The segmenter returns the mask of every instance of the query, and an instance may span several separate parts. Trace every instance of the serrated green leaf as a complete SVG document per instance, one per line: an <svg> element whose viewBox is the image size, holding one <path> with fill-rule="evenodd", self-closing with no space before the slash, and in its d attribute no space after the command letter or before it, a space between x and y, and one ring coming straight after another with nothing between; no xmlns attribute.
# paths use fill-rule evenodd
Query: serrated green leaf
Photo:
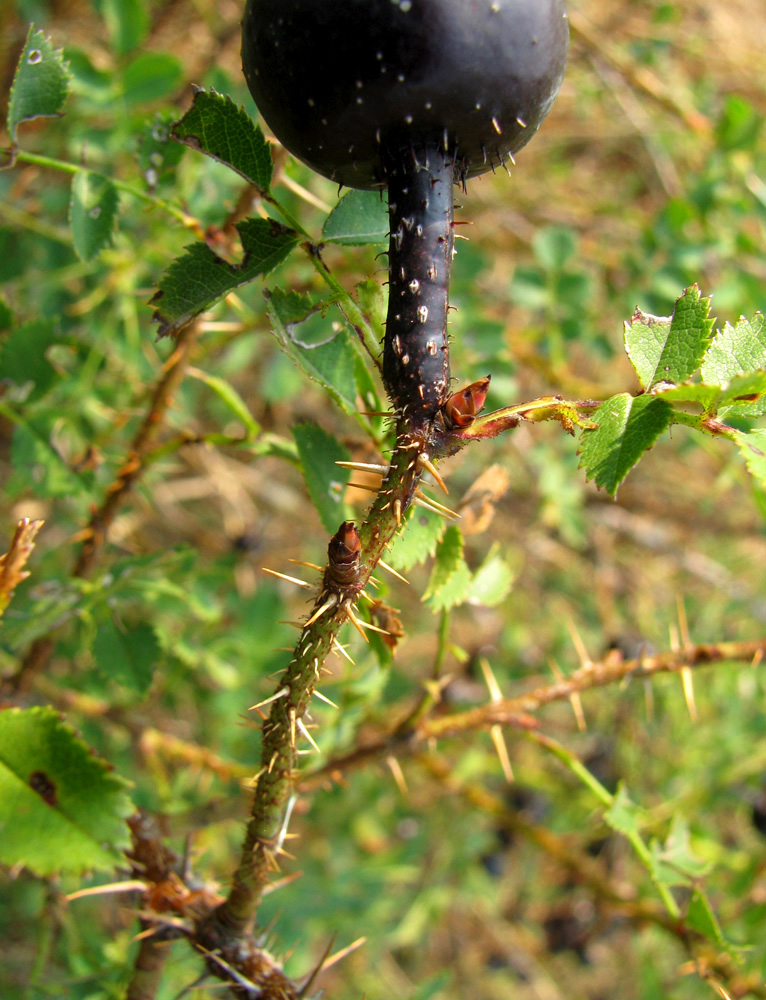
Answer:
<svg viewBox="0 0 766 1000"><path fill-rule="evenodd" d="M300 335L300 325L314 315L327 309L330 305L325 302L316 302L308 294L294 293L285 293L276 288L267 293L267 308L274 335L282 348L309 377L325 387L346 414L356 413L356 387L355 372L356 352L345 327L334 330L328 319L328 339L321 343L311 345L303 342Z"/></svg>
<svg viewBox="0 0 766 1000"><path fill-rule="evenodd" d="M108 178L96 172L80 169L74 176L72 183L70 207L70 223L75 251L81 259L87 262L93 259L106 247L111 245L118 206L118 194L116 188Z"/></svg>
<svg viewBox="0 0 766 1000"><path fill-rule="evenodd" d="M348 461L350 456L347 450L335 437L316 425L304 422L294 427L292 431L297 446L304 478L309 493L326 531L334 534L345 517L344 491L349 478L348 471L337 465L337 461Z"/></svg>
<svg viewBox="0 0 766 1000"><path fill-rule="evenodd" d="M211 91L198 90L195 94L192 107L172 128L172 136L179 142L199 150L217 161L227 165L265 194L269 191L273 169L271 153L262 131L242 107L237 107L230 97Z"/></svg>
<svg viewBox="0 0 766 1000"><path fill-rule="evenodd" d="M638 836L643 819L643 813L640 807L631 800L626 788L621 781L613 798L612 804L604 813L604 820L612 829L626 836Z"/></svg>
<svg viewBox="0 0 766 1000"><path fill-rule="evenodd" d="M501 604L511 590L514 580L514 574L510 566L497 552L497 547L493 546L485 560L474 574L472 580L465 597L466 603L494 607Z"/></svg>
<svg viewBox="0 0 766 1000"><path fill-rule="evenodd" d="M322 232L322 239L326 242L332 242L343 245L384 244L388 243L389 225L387 200L379 192L354 189L343 195L325 220Z"/></svg>
<svg viewBox="0 0 766 1000"><path fill-rule="evenodd" d="M193 367L186 370L188 375L201 381L208 386L229 409L238 420L243 424L247 431L248 440L252 440L260 434L261 429L241 396L233 386L226 380Z"/></svg>
<svg viewBox="0 0 766 1000"><path fill-rule="evenodd" d="M122 97L126 104L131 106L158 101L171 95L182 85L184 77L183 66L177 58L168 52L143 52L134 58L123 70L121 80Z"/></svg>
<svg viewBox="0 0 766 1000"><path fill-rule="evenodd" d="M701 368L701 375L704 382L721 385L738 376L760 370L766 370L766 321L762 313L756 313L749 321L742 316L734 327L727 323L722 330L718 331L705 355ZM757 416L766 412L766 402L762 399L739 411L748 416Z"/></svg>
<svg viewBox="0 0 766 1000"><path fill-rule="evenodd" d="M599 487L605 488L610 495L616 496L619 486L630 470L668 426L672 417L672 406L662 398L645 395L633 397L626 393L607 399L591 416L598 427L591 430L584 430L581 435L580 466L585 468L588 478L594 480Z"/></svg>
<svg viewBox="0 0 766 1000"><path fill-rule="evenodd" d="M766 411L766 371L753 371L723 381L721 385L711 385L700 383L687 383L660 391L656 394L669 402L694 403L701 405L706 416L715 416L734 409L739 416L754 416Z"/></svg>
<svg viewBox="0 0 766 1000"><path fill-rule="evenodd" d="M153 318L159 324L158 337L174 335L194 318L232 290L268 272L285 260L297 242L297 234L271 219L247 219L236 226L245 253L240 264L230 264L213 252L207 244L202 242L188 246L184 254L173 262L161 278L157 291L150 303L156 307Z"/></svg>
<svg viewBox="0 0 766 1000"><path fill-rule="evenodd" d="M678 386L661 387L656 391L656 395L667 401L682 403L692 403L699 404L703 409L705 413L714 413L721 394L720 386L686 382Z"/></svg>
<svg viewBox="0 0 766 1000"><path fill-rule="evenodd" d="M766 321L762 313L756 313L749 321L742 316L734 327L728 323L716 333L705 355L701 368L702 381L714 384L722 384L734 376L761 369L766 369Z"/></svg>
<svg viewBox="0 0 766 1000"><path fill-rule="evenodd" d="M637 309L630 321L625 323L625 348L642 387L647 390L659 382L676 383L685 381L697 370L709 346L713 320L709 318L710 298L702 298L698 286L694 285L687 289L676 302L672 317L655 317Z"/></svg>
<svg viewBox="0 0 766 1000"><path fill-rule="evenodd" d="M34 31L31 26L16 70L10 96L7 118L7 126L12 142L16 143L16 131L20 123L40 117L59 117L62 113L68 91L69 72L60 50L55 50L49 38L41 31Z"/></svg>
<svg viewBox="0 0 766 1000"><path fill-rule="evenodd" d="M125 819L134 809L125 791L127 783L113 773L63 721L57 712L49 708L9 709L0 712L0 861L7 865L24 865L39 876L113 867L130 841Z"/></svg>
<svg viewBox="0 0 766 1000"><path fill-rule="evenodd" d="M26 401L34 401L40 398L48 391L58 378L58 374L55 369L45 357L45 351L58 340L55 325L51 320L39 319L22 325L9 334L0 337L0 382L11 383L20 388L31 384L32 388L25 397Z"/></svg>
<svg viewBox="0 0 766 1000"><path fill-rule="evenodd" d="M766 489L766 429L760 428L749 432L735 431L735 439L740 452L744 458L749 472Z"/></svg>
<svg viewBox="0 0 766 1000"><path fill-rule="evenodd" d="M151 684L160 656L161 651L154 628L146 623L140 623L128 629L119 628L111 619L100 624L93 645L93 654L98 668L103 676L109 678L139 694L144 694Z"/></svg>
<svg viewBox="0 0 766 1000"><path fill-rule="evenodd" d="M404 572L423 562L435 553L438 543L446 527L446 523L443 517L417 507L412 507L408 513L403 529L397 535L386 559L395 569Z"/></svg>
<svg viewBox="0 0 766 1000"><path fill-rule="evenodd" d="M759 415L766 412L766 371L754 371L734 377L723 387L718 403L717 413L721 413L735 410L738 416L750 416Z"/></svg>
<svg viewBox="0 0 766 1000"><path fill-rule="evenodd" d="M471 584L471 574L463 555L464 544L462 536L456 525L450 525L444 533L437 547L435 561L427 587L423 597L434 611L449 608L462 603Z"/></svg>

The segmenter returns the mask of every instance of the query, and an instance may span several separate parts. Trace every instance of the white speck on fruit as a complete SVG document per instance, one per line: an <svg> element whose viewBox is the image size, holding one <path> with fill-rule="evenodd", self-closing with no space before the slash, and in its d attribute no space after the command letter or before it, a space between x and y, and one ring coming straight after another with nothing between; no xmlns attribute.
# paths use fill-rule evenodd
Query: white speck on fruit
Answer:
<svg viewBox="0 0 766 1000"><path fill-rule="evenodd" d="M150 167L144 172L144 176L147 183L150 187L154 187L157 183L158 179L158 173L156 169Z"/></svg>
<svg viewBox="0 0 766 1000"><path fill-rule="evenodd" d="M404 354L403 356L402 354L401 360L402 364L406 366L409 362L410 359L408 354Z"/></svg>
<svg viewBox="0 0 766 1000"><path fill-rule="evenodd" d="M517 124L522 128L526 128L527 124L524 120L517 116L516 120Z"/></svg>
<svg viewBox="0 0 766 1000"><path fill-rule="evenodd" d="M436 281L437 277L437 269L435 263L430 264L427 272L429 277L432 281Z"/></svg>
<svg viewBox="0 0 766 1000"><path fill-rule="evenodd" d="M32 49L29 53L27 59L28 64L33 65L40 64L43 60L43 56L41 51L37 49Z"/></svg>
<svg viewBox="0 0 766 1000"><path fill-rule="evenodd" d="M355 84L358 89L362 89L363 87L363 83L361 80L357 80L356 79Z"/></svg>
<svg viewBox="0 0 766 1000"><path fill-rule="evenodd" d="M426 348L429 355L435 356L437 350L435 341L433 339L429 339L426 344Z"/></svg>
<svg viewBox="0 0 766 1000"><path fill-rule="evenodd" d="M427 110L431 110L432 108L432 102L429 101L425 103L425 109Z"/></svg>
<svg viewBox="0 0 766 1000"><path fill-rule="evenodd" d="M356 98L356 104L361 105L363 104L363 98L360 96Z"/></svg>
<svg viewBox="0 0 766 1000"><path fill-rule="evenodd" d="M409 12L412 6L411 0L401 0L399 5L402 12Z"/></svg>
<svg viewBox="0 0 766 1000"><path fill-rule="evenodd" d="M310 107L314 107L315 105L315 101L313 98L309 98L307 101L308 106Z"/></svg>
<svg viewBox="0 0 766 1000"><path fill-rule="evenodd" d="M160 142L166 142L168 139L168 130L166 126L162 124L156 124L152 130L152 136L155 141Z"/></svg>
<svg viewBox="0 0 766 1000"><path fill-rule="evenodd" d="M417 279L413 279L409 282L409 286L410 291L414 294L418 292L419 288L419 282Z"/></svg>
<svg viewBox="0 0 766 1000"><path fill-rule="evenodd" d="M376 51L376 58L378 61L382 61L383 57L383 53L382 51L378 51L377 53Z"/></svg>
<svg viewBox="0 0 766 1000"><path fill-rule="evenodd" d="M99 218L101 213L101 207L97 205L89 210L88 215L91 219L95 220Z"/></svg>
<svg viewBox="0 0 766 1000"><path fill-rule="evenodd" d="M406 115L405 117L405 121L408 125L412 124L413 120L413 116L411 115Z"/></svg>
<svg viewBox="0 0 766 1000"><path fill-rule="evenodd" d="M416 234L418 237L422 237L423 233L423 226L419 224L418 224L416 228Z"/></svg>
<svg viewBox="0 0 766 1000"><path fill-rule="evenodd" d="M492 117L492 123L493 127L497 133L498 135L502 134L502 131L500 126L496 118Z"/></svg>
<svg viewBox="0 0 766 1000"><path fill-rule="evenodd" d="M400 83L405 81L405 75L401 73L397 75L397 79Z"/></svg>
<svg viewBox="0 0 766 1000"><path fill-rule="evenodd" d="M417 307L417 315L418 319L421 324L425 324L428 319L428 309L425 305Z"/></svg>

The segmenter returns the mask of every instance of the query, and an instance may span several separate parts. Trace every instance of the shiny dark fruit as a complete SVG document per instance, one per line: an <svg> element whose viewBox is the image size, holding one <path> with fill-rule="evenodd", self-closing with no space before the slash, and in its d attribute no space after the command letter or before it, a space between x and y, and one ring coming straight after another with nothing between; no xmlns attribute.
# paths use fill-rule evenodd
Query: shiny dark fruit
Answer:
<svg viewBox="0 0 766 1000"><path fill-rule="evenodd" d="M271 131L291 153L321 174L349 187L372 188L387 184L387 165L404 149L436 146L453 155L457 175L463 179L499 166L530 140L548 113L560 87L566 64L569 32L564 0L248 0L243 22L242 55L245 78L258 108Z"/></svg>

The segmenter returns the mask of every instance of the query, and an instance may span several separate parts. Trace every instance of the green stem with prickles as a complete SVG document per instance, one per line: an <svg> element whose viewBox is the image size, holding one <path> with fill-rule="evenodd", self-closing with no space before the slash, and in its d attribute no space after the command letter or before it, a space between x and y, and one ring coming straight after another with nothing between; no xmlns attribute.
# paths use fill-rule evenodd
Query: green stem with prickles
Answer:
<svg viewBox="0 0 766 1000"><path fill-rule="evenodd" d="M228 897L208 919L210 940L220 940L221 929L239 937L248 931L280 851L286 812L295 781L296 744L301 738L298 722L306 712L323 664L341 627L348 619L342 596L338 603L302 630L291 661L279 680L268 718L264 724L261 764L240 861ZM421 475L416 459L418 452L409 439L407 426L402 425L386 478L359 533L362 545L360 569L354 593L363 588L399 527ZM327 596L322 592L309 616L309 622ZM202 927L202 944L206 932Z"/></svg>

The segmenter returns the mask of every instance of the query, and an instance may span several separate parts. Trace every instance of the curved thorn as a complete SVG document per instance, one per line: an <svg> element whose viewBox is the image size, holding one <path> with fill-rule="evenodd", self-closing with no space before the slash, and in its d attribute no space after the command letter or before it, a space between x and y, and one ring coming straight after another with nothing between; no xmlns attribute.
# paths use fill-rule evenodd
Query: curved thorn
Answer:
<svg viewBox="0 0 766 1000"><path fill-rule="evenodd" d="M420 468L428 471L442 490L448 494L448 489L443 479L427 454L422 451L417 458L417 464Z"/></svg>

